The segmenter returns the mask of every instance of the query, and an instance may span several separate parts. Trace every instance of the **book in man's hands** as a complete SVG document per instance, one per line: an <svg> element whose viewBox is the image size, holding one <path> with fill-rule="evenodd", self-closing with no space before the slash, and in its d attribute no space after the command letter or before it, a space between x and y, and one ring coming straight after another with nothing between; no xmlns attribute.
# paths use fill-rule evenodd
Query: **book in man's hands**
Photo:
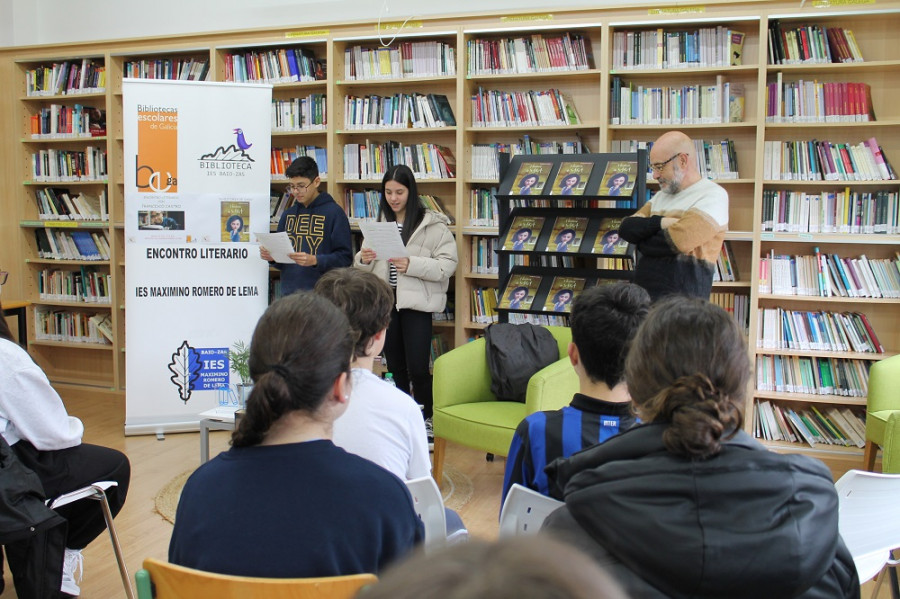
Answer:
<svg viewBox="0 0 900 599"><path fill-rule="evenodd" d="M520 251L533 251L544 223L545 218L538 216L516 216L512 221L502 248L503 250Z"/></svg>
<svg viewBox="0 0 900 599"><path fill-rule="evenodd" d="M543 310L553 312L570 312L572 303L577 296L585 287L586 279L579 277L568 277L558 276L553 279Z"/></svg>
<svg viewBox="0 0 900 599"><path fill-rule="evenodd" d="M593 162L586 162L564 161L560 163L555 180L547 193L553 195L583 195L593 167Z"/></svg>
<svg viewBox="0 0 900 599"><path fill-rule="evenodd" d="M578 252L584 236L588 221L588 217L571 217L561 216L556 218L551 234L547 241L547 245L543 250L551 252Z"/></svg>
<svg viewBox="0 0 900 599"><path fill-rule="evenodd" d="M513 310L526 310L530 309L541 282L541 277L536 275L518 274L514 274L509 279L502 293L498 307Z"/></svg>

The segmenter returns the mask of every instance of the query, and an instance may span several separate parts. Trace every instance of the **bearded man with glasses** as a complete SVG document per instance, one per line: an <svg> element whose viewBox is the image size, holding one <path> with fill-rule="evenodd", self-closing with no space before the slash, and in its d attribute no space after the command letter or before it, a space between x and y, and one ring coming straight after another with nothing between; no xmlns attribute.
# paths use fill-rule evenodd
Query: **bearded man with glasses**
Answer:
<svg viewBox="0 0 900 599"><path fill-rule="evenodd" d="M260 246L260 256L281 270L281 295L288 295L298 290L311 290L323 273L335 268L350 267L353 257L349 220L343 208L337 204L330 194L317 190L320 182L318 166L313 158L305 156L294 160L284 173L289 180L288 191L293 195L293 203L283 212L276 232L286 231L295 251L287 256L294 262L288 264L274 263L270 252L264 247Z"/></svg>
<svg viewBox="0 0 900 599"><path fill-rule="evenodd" d="M646 289L654 301L666 295L679 294L709 299L717 259L721 250L728 224L728 194L722 187L710 180L701 178L692 140L682 132L670 131L659 137L650 150L650 165L661 190L633 215L624 219L619 229L620 237L635 245L640 253L635 272L635 282Z"/></svg>

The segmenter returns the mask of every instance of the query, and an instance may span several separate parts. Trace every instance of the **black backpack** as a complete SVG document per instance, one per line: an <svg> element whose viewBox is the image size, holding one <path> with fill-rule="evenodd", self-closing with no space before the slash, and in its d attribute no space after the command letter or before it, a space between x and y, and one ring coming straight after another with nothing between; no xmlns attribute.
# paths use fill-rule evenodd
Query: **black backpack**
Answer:
<svg viewBox="0 0 900 599"><path fill-rule="evenodd" d="M486 349L486 358L492 379L491 390L498 400L524 402L529 380L534 373L560 359L558 344L551 332L543 327L530 324L519 324L499 323L491 325L485 329Z"/></svg>

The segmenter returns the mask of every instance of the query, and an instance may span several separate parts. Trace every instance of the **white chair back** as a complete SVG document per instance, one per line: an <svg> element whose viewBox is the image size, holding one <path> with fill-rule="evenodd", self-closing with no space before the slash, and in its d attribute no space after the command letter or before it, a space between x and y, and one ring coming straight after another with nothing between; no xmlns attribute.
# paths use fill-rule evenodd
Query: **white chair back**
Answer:
<svg viewBox="0 0 900 599"><path fill-rule="evenodd" d="M442 495L434 479L430 476L405 481L412 497L416 513L423 522L425 530L425 547L426 551L445 545L447 540L446 523L446 517Z"/></svg>
<svg viewBox="0 0 900 599"><path fill-rule="evenodd" d="M861 584L878 575L890 558L890 550L900 547L900 475L874 473L860 470L849 470L835 484L839 500L839 531L854 560Z"/></svg>
<svg viewBox="0 0 900 599"><path fill-rule="evenodd" d="M513 484L501 508L499 534L501 538L525 534L533 534L538 532L547 516L565 503L548 497L519 484Z"/></svg>

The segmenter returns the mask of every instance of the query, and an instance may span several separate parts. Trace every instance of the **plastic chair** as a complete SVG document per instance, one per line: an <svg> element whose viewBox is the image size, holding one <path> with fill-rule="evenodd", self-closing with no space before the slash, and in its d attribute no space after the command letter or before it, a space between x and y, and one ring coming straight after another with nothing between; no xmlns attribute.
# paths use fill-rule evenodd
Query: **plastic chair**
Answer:
<svg viewBox="0 0 900 599"><path fill-rule="evenodd" d="M485 341L481 338L447 352L435 360L433 385L434 391L434 449L432 473L440 488L442 484L443 466L447 440L500 456L506 456L516 427L527 415L537 411L558 409L568 405L579 388L578 378L567 356L568 346L571 340L571 330L567 327L552 327L547 327L557 341L561 359L534 374L529 381L525 403L497 400L491 391L491 377L487 363Z"/></svg>
<svg viewBox="0 0 900 599"><path fill-rule="evenodd" d="M445 510L441 493L434 479L430 476L407 480L406 484L412 497L415 511L417 515L423 522L425 529L425 539L424 544L427 552L445 545L447 540Z"/></svg>
<svg viewBox="0 0 900 599"><path fill-rule="evenodd" d="M503 538L517 535L532 534L538 533L546 517L564 504L563 502L541 494L520 484L513 484L501 508L499 536Z"/></svg>
<svg viewBox="0 0 900 599"><path fill-rule="evenodd" d="M311 578L265 578L234 576L205 572L148 558L143 561L143 568L135 574L139 599L193 599L203 597L213 597L217 599L352 599L362 587L376 583L378 578L373 574L361 574L331 577Z"/></svg>
<svg viewBox="0 0 900 599"><path fill-rule="evenodd" d="M82 499L89 499L100 501L102 511L118 565L126 595L130 599L135 599L134 591L130 582L130 578L114 524L114 519L110 509L106 494L106 490L119 484L114 481L99 481L89 486L70 492L51 500L47 501L49 508L54 509Z"/></svg>
<svg viewBox="0 0 900 599"><path fill-rule="evenodd" d="M887 434L888 422L892 414L897 414L900 419L900 395L897 391L900 386L900 355L896 355L874 363L870 369L868 383L866 425L866 441L864 455L864 468L870 471L874 470L878 446L885 446L890 442ZM888 469L883 467L884 472L900 472L900 463ZM899 437L894 443L900 443Z"/></svg>
<svg viewBox="0 0 900 599"><path fill-rule="evenodd" d="M858 470L850 470L835 483L839 501L839 531L854 560L861 583L877 576L872 598L876 597L888 565L894 567L899 563L891 559L891 550L900 547L900 475L874 473Z"/></svg>

